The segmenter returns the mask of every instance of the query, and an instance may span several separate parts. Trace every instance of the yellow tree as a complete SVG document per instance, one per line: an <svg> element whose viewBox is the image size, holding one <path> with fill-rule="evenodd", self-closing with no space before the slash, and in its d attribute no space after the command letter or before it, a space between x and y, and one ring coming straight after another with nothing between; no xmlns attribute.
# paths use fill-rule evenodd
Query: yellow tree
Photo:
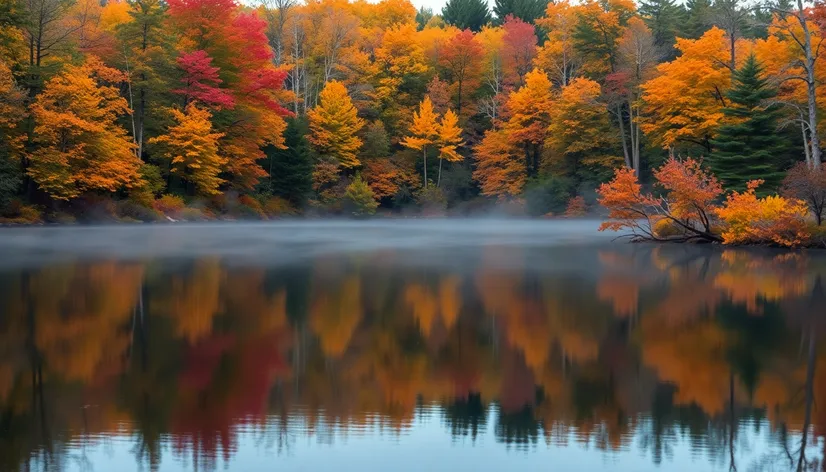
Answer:
<svg viewBox="0 0 826 472"><path fill-rule="evenodd" d="M322 156L327 156L336 159L344 168L354 168L361 164L356 154L362 145L362 141L357 135L358 131L364 126L364 120L357 116L357 111L352 102L344 85L340 82L334 80L327 83L319 96L319 105L308 112L310 131L308 138L310 142Z"/></svg>
<svg viewBox="0 0 826 472"><path fill-rule="evenodd" d="M104 191L113 192L136 181L141 163L134 153L134 145L126 132L117 122L119 116L129 113L127 101L121 97L119 88L113 84L121 83L127 78L118 71L104 66L97 58L91 57L81 66L67 65L62 72L47 82L43 92L30 107L35 123L33 136L35 148L29 155L30 164L28 173L43 190L55 198L68 200L88 191Z"/></svg>
<svg viewBox="0 0 826 472"><path fill-rule="evenodd" d="M640 127L651 138L653 143L671 150L680 141L701 145L706 151L710 151L710 139L723 117L724 95L730 84L731 72L726 65L729 57L724 31L714 27L697 40L678 39L676 47L682 54L675 60L658 66L659 76L645 82L642 86L647 115Z"/></svg>
<svg viewBox="0 0 826 472"><path fill-rule="evenodd" d="M580 165L613 168L621 162L621 158L613 154L616 141L604 104L598 102L601 92L601 87L596 81L578 77L562 90L556 101L551 117L546 146L553 161L551 165L569 174L574 174Z"/></svg>
<svg viewBox="0 0 826 472"><path fill-rule="evenodd" d="M433 109L433 106L429 96L425 96L424 100L420 104L418 113L414 111L413 124L410 130L411 135L404 138L401 142L404 146L416 150L421 150L423 153L424 185L426 188L428 184L427 173L427 150L428 146L436 144L439 140L439 128L437 122L437 116Z"/></svg>
<svg viewBox="0 0 826 472"><path fill-rule="evenodd" d="M16 84L10 68L6 63L0 60L0 158L14 158L22 148L22 135L19 124L25 115L24 100L24 93Z"/></svg>
<svg viewBox="0 0 826 472"><path fill-rule="evenodd" d="M192 101L183 112L177 109L171 109L170 112L176 124L170 126L167 134L149 140L149 144L160 144L163 149L163 156L170 161L171 172L191 184L199 195L214 195L219 193L219 187L224 181L218 176L227 163L227 159L219 155L218 148L222 133L213 132L211 120L211 114L208 110L199 108Z"/></svg>
<svg viewBox="0 0 826 472"><path fill-rule="evenodd" d="M511 116L504 127L510 139L524 149L527 174L531 176L538 172L542 147L548 133L548 128L551 118L551 110L553 102L552 85L547 75L542 71L535 69L525 76L525 85L510 95L506 107Z"/></svg>
<svg viewBox="0 0 826 472"><path fill-rule="evenodd" d="M451 162L457 162L462 160L462 156L458 154L457 148L462 145L464 141L461 136L462 130L458 123L458 116L449 108L439 123L438 128L439 136L438 141L440 154L439 155L439 170L437 180L437 188L440 184L442 164L444 160Z"/></svg>
<svg viewBox="0 0 826 472"><path fill-rule="evenodd" d="M418 89L417 85L428 70L423 46L416 40L416 29L414 24L401 24L386 30L382 36L381 43L375 51L375 91L376 99L382 104L385 120L400 128L407 125L403 123L396 125L396 121L406 118L406 110L414 106L417 99L412 92Z"/></svg>
<svg viewBox="0 0 826 472"><path fill-rule="evenodd" d="M502 130L488 130L482 140L474 149L474 158L476 162L476 167L473 173L473 177L480 185L482 194L501 198L517 196L521 194L527 179L527 174L523 156L518 148L510 139L509 134Z"/></svg>
<svg viewBox="0 0 826 472"><path fill-rule="evenodd" d="M567 85L581 66L581 56L575 51L574 36L578 22L577 9L580 7L572 6L568 0L549 3L544 17L536 20L537 25L548 31L548 38L539 50L534 62L540 68L546 71L551 77L554 83L560 87Z"/></svg>

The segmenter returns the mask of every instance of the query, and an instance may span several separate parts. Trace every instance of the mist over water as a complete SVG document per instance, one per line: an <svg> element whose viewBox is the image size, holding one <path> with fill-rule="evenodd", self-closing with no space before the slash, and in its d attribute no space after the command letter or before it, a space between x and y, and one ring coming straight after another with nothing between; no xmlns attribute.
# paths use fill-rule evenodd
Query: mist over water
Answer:
<svg viewBox="0 0 826 472"><path fill-rule="evenodd" d="M158 225L0 229L0 471L265 471L576 470L635 471L822 470L826 428L826 291L826 256L818 251L797 252L710 246L631 244L613 241L617 234L597 232L597 220L470 219L466 220L305 221L253 224Z"/></svg>
<svg viewBox="0 0 826 472"><path fill-rule="evenodd" d="M385 250L400 250L414 253L437 252L447 255L466 249L489 245L535 247L605 243L616 237L616 233L601 233L597 231L600 222L596 220L549 221L522 219L411 219L358 221L346 220L319 220L265 223L231 223L152 225L135 225L9 228L0 231L0 265L27 265L40 261L78 257L153 258L192 258L202 256L226 257L264 261L280 264L313 257L323 254L371 252Z"/></svg>

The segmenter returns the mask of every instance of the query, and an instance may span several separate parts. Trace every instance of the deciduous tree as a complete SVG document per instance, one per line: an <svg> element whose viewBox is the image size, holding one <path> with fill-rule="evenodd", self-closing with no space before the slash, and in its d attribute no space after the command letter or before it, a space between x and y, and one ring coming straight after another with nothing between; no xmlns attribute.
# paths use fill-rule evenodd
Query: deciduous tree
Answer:
<svg viewBox="0 0 826 472"><path fill-rule="evenodd" d="M219 140L223 137L223 133L217 133L212 130L211 114L208 110L200 108L194 103L190 103L183 112L174 108L169 110L175 124L170 126L167 134L150 139L148 143L162 145L162 155L169 161L170 171L192 185L194 191L201 195L214 195L219 193L219 187L224 181L219 175L227 163L227 159L219 154Z"/></svg>
<svg viewBox="0 0 826 472"><path fill-rule="evenodd" d="M129 112L127 101L120 96L119 85L126 77L118 71L107 67L94 57L90 57L80 66L66 66L62 72L47 82L43 92L30 107L35 122L33 150L28 156L30 164L28 173L40 187L54 198L69 200L89 191L112 192L135 183L141 162L134 154L134 145L117 121L119 117Z"/></svg>
<svg viewBox="0 0 826 472"><path fill-rule="evenodd" d="M437 116L433 110L432 103L429 96L425 96L419 107L419 111L414 113L413 124L410 130L410 135L401 141L404 146L416 150L421 150L423 158L424 180L424 186L428 187L427 170L427 151L428 147L436 144L439 139L439 129L437 121Z"/></svg>
<svg viewBox="0 0 826 472"><path fill-rule="evenodd" d="M466 29L458 33L445 43L439 57L440 64L444 67L454 90L456 112L461 117L472 114L466 109L469 98L480 85L480 67L483 54L482 48L470 30ZM463 116L463 105L465 109Z"/></svg>
<svg viewBox="0 0 826 472"><path fill-rule="evenodd" d="M329 81L319 96L319 105L309 112L310 132L308 139L320 155L335 158L343 168L352 168L361 165L357 155L363 141L357 136L358 131L364 126L364 120L358 117L358 113L351 100L344 85L337 81Z"/></svg>
<svg viewBox="0 0 826 472"><path fill-rule="evenodd" d="M442 118L438 125L439 166L439 170L437 180L437 187L440 186L442 163L445 160L452 162L462 161L463 157L458 152L458 147L462 145L464 141L461 136L462 130L458 123L458 116L453 111L449 109Z"/></svg>
<svg viewBox="0 0 826 472"><path fill-rule="evenodd" d="M538 174L542 148L548 135L553 104L552 85L546 74L536 69L526 74L525 85L510 95L507 102L507 109L510 117L504 127L510 140L515 144L523 148L525 157L525 165L528 176L532 176Z"/></svg>

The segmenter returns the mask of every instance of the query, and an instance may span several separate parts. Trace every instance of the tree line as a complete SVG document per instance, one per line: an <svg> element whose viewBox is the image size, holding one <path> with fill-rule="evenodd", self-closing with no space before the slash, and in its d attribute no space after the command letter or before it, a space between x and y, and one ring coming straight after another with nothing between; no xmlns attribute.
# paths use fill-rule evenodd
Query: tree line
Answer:
<svg viewBox="0 0 826 472"><path fill-rule="evenodd" d="M594 190L620 168L630 169L644 183L667 157L700 157L726 190L745 192L750 180L764 180L763 193L777 192L787 171L800 161L820 176L823 95L821 50L824 6L783 1L754 5L734 0L646 1L614 0L548 3L542 0L498 0L491 11L483 0L449 0L439 14L424 8L416 10L409 1L265 0L255 6L227 0L131 0L100 2L92 0L4 0L0 8L0 206L7 221L29 221L103 214L121 219L267 217L304 212L369 214L381 210L469 211L498 203L534 215L564 212L569 205L578 213L595 200Z"/></svg>

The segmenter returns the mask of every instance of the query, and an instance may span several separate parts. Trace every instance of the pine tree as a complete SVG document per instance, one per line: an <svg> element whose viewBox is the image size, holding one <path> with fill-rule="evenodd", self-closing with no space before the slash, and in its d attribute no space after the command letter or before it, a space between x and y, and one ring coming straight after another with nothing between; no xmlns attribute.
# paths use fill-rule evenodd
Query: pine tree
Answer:
<svg viewBox="0 0 826 472"><path fill-rule="evenodd" d="M286 148L278 148L274 146L269 146L264 150L268 158L270 178L269 186L273 195L286 199L296 208L302 208L312 190L312 177L313 167L310 159L308 142L306 136L308 131L306 121L299 119L290 119L284 135Z"/></svg>
<svg viewBox="0 0 826 472"><path fill-rule="evenodd" d="M673 47L678 29L683 16L681 9L673 0L642 0L639 8L639 12L646 24L651 30L655 45L663 50L667 56L672 56Z"/></svg>
<svg viewBox="0 0 826 472"><path fill-rule="evenodd" d="M346 189L345 194L345 204L350 212L355 216L368 216L374 214L378 205L374 193L368 184L362 178L358 173Z"/></svg>
<svg viewBox="0 0 826 472"><path fill-rule="evenodd" d="M729 122L719 128L716 139L710 141L714 149L708 160L711 170L723 183L728 190L745 191L747 182L754 179L763 179L766 183L759 188L765 192L774 191L779 185L783 177L780 160L789 152L784 138L777 133L777 126L781 111L776 104L767 104L767 101L776 96L777 92L762 75L762 68L752 54L742 67L734 73L732 89L727 93L728 105L723 111Z"/></svg>
<svg viewBox="0 0 826 472"><path fill-rule="evenodd" d="M496 17L496 22L500 24L504 23L507 16L511 15L528 23L533 23L536 19L544 16L548 4L548 0L495 0L493 11Z"/></svg>
<svg viewBox="0 0 826 472"><path fill-rule="evenodd" d="M712 5L710 0L687 0L685 4L685 16L679 36L690 39L698 39L709 29L712 24Z"/></svg>
<svg viewBox="0 0 826 472"><path fill-rule="evenodd" d="M469 29L477 32L490 21L490 15L487 4L484 0L448 0L442 10L442 16L445 22L460 29Z"/></svg>
<svg viewBox="0 0 826 472"><path fill-rule="evenodd" d="M434 15L432 9L422 6L417 10L416 15L416 19L417 29L420 30L424 29L425 27Z"/></svg>

